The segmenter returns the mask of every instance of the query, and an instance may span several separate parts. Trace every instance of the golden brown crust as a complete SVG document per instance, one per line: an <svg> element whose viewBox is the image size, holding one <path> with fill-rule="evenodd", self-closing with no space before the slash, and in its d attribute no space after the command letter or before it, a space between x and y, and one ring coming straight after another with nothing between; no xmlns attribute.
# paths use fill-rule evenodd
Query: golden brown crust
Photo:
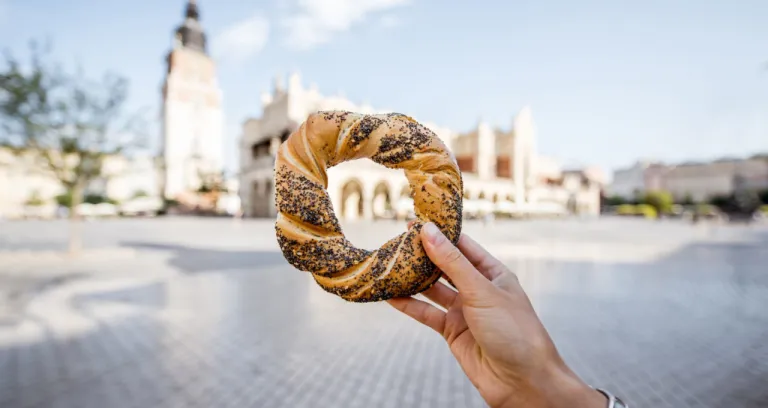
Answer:
<svg viewBox="0 0 768 408"><path fill-rule="evenodd" d="M453 243L457 243L461 232L463 186L460 172L455 160L441 140L431 131L411 118L402 114L366 115L340 111L313 113L278 149L275 167L276 202L278 213L276 228L278 242L288 262L298 269L312 273L317 283L324 289L349 301L370 302L414 295L430 287L440 276L440 272L426 255L418 235L423 223L433 221ZM327 192L327 169L346 160L368 158L387 167L404 170L412 191L417 221L411 229L387 242L379 250L371 251L356 248L344 237Z"/></svg>

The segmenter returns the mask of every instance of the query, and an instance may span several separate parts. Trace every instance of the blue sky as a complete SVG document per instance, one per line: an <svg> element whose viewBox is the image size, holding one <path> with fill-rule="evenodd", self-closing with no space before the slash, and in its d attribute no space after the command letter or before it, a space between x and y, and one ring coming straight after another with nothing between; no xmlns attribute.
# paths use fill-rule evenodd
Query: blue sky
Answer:
<svg viewBox="0 0 768 408"><path fill-rule="evenodd" d="M644 158L678 161L768 152L768 2L759 0L648 0L641 2L581 0L492 1L402 0L198 0L224 93L230 168L235 169L235 145L243 119L260 113L259 93L271 89L273 76L299 70L306 84L314 81L325 95L341 91L353 101L394 109L459 131L473 128L481 117L494 126L508 128L517 109L529 103L538 128L540 153L560 158L566 165L596 164L607 170ZM52 38L57 58L68 64L79 64L94 77L109 69L131 79L131 107L147 107L158 114L165 56L170 47L173 29L181 22L185 0L0 0L0 47L22 52L30 38Z"/></svg>

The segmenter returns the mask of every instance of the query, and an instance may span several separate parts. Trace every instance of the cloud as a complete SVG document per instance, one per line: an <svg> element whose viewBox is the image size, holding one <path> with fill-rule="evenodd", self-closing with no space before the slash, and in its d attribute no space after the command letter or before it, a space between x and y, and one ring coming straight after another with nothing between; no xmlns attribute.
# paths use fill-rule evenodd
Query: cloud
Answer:
<svg viewBox="0 0 768 408"><path fill-rule="evenodd" d="M282 25L287 34L286 40L289 46L299 49L307 49L330 41L334 35L347 31L354 25L364 21L367 15L378 13L408 4L409 0L298 0L295 12L282 20Z"/></svg>
<svg viewBox="0 0 768 408"><path fill-rule="evenodd" d="M257 14L247 19L239 21L227 27L212 39L212 49L215 55L219 58L232 61L243 61L259 53L267 43L270 31L270 23L262 14Z"/></svg>

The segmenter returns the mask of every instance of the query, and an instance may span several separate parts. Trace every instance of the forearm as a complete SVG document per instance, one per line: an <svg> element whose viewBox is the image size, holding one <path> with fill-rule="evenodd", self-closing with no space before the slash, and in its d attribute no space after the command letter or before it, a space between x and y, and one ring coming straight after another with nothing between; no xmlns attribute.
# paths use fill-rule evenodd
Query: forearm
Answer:
<svg viewBox="0 0 768 408"><path fill-rule="evenodd" d="M573 375L560 379L546 395L545 404L541 407L556 408L607 408L607 398L601 393L590 387L577 377Z"/></svg>

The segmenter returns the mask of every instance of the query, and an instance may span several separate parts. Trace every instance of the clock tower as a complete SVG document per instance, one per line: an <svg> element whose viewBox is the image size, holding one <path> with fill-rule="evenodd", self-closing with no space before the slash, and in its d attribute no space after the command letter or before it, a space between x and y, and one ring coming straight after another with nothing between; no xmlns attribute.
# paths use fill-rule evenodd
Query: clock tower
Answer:
<svg viewBox="0 0 768 408"><path fill-rule="evenodd" d="M207 53L206 36L200 23L198 6L195 0L188 0L183 23L176 29L172 48L167 57L167 68L165 80L162 89L162 187L164 198L180 200L200 188L202 177L219 173L223 168L223 124L222 93L217 81L214 62Z"/></svg>

